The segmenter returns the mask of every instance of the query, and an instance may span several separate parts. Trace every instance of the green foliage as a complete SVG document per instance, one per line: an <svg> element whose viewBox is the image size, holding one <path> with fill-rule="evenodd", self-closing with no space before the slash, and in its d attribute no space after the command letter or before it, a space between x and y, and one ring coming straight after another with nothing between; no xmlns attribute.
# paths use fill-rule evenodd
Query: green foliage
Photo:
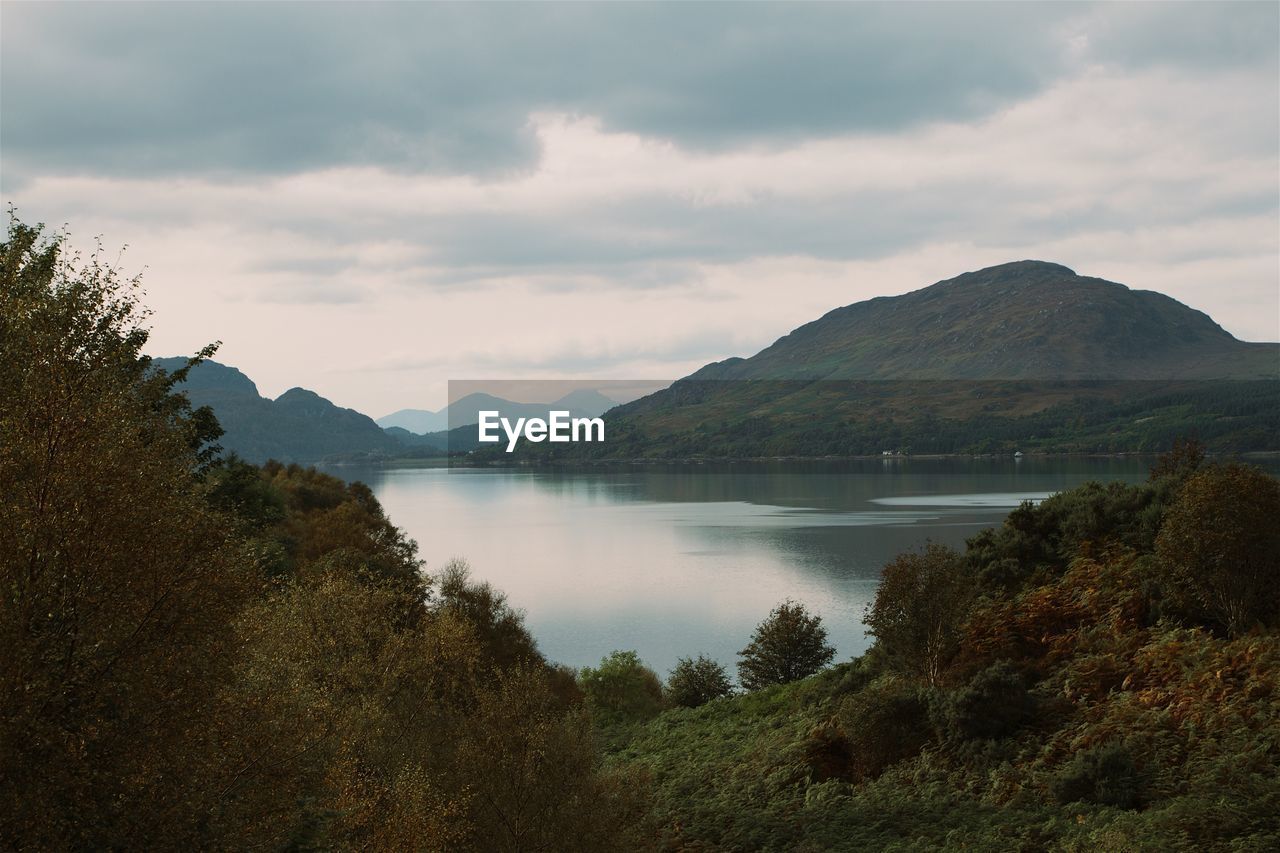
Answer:
<svg viewBox="0 0 1280 853"><path fill-rule="evenodd" d="M983 531L969 541L966 558L983 588L1015 591L1039 573L1060 571L1083 547L1093 543L1117 542L1142 550L1151 550L1168 497L1169 489L1115 482L1105 484L1090 482L1072 490L1054 495L1038 504L1027 502L1012 512L1001 527Z"/></svg>
<svg viewBox="0 0 1280 853"><path fill-rule="evenodd" d="M1140 797L1140 781L1138 772L1132 757L1121 743L1109 743L1078 754L1053 779L1050 786L1053 795L1059 803L1087 802L1127 809L1136 808Z"/></svg>
<svg viewBox="0 0 1280 853"><path fill-rule="evenodd" d="M1235 637L1201 628L1178 604L1154 548L1190 520L1170 509L1179 493L1192 494L1196 483L1246 522L1269 529L1245 502L1267 502L1271 484L1204 468L1193 456L1158 469L1150 483L1122 491L1089 485L1020 512L997 531L975 538L963 558L938 553L934 567L921 566L926 555L911 555L904 577L974 578L955 627L958 651L936 668L936 680L882 638L863 659L819 675L698 707L665 711L613 745L615 759L652 773L654 810L671 849L920 850L980 849L1061 850L1274 849L1280 840L1280 635L1264 621ZM898 608L905 637L927 637L931 611ZM1007 583L990 580L1002 560L1017 568ZM1172 624L1171 613L1192 627Z"/></svg>
<svg viewBox="0 0 1280 853"><path fill-rule="evenodd" d="M1180 482L1188 477L1201 467L1206 460L1207 448L1202 442L1195 438L1179 438L1174 441L1171 449L1160 457L1150 470L1148 480L1153 483L1164 480L1174 480Z"/></svg>
<svg viewBox="0 0 1280 853"><path fill-rule="evenodd" d="M1280 450L1280 381L1269 379L1180 382L1038 382L874 380L706 380L687 378L658 394L617 408L607 417L608 442L602 444L528 445L516 450L521 459L547 461L563 459L751 459L879 456L886 449L909 454L1011 454L1017 450L1047 453L1159 453L1170 451L1179 436L1195 432L1216 453ZM497 460L505 454L491 449L479 457Z"/></svg>
<svg viewBox="0 0 1280 853"><path fill-rule="evenodd" d="M579 709L566 713L540 670L517 668L501 675L495 687L481 694L475 722L459 750L459 763L465 770L467 783L480 807L473 844L476 850L508 851L569 849L595 851L642 848L649 832L643 774L636 771L599 772L594 734L588 715Z"/></svg>
<svg viewBox="0 0 1280 853"><path fill-rule="evenodd" d="M591 710L603 720L613 722L626 722L650 719L663 708L664 700L661 681L653 670L645 666L634 651L615 651L603 658L598 668L584 667L579 676L579 683Z"/></svg>
<svg viewBox="0 0 1280 853"><path fill-rule="evenodd" d="M1028 691L1024 676L1008 661L999 661L975 675L967 684L957 690L936 693L929 712L943 739L957 741L1004 738L1012 735L1033 718L1036 708L1035 701Z"/></svg>
<svg viewBox="0 0 1280 853"><path fill-rule="evenodd" d="M536 643L523 624L523 614L510 607L504 594L496 590L488 583L470 581L470 570L465 561L455 560L447 564L436 576L437 594L437 609L451 614L467 622L473 629L480 643L486 660L499 669L507 669L518 666L543 665L545 661L537 648Z"/></svg>
<svg viewBox="0 0 1280 853"><path fill-rule="evenodd" d="M726 697L732 694L732 686L725 670L720 664L704 655L699 655L696 659L680 658L668 677L665 694L670 704L681 707L697 707L715 699Z"/></svg>
<svg viewBox="0 0 1280 853"><path fill-rule="evenodd" d="M208 499L211 505L234 518L244 521L252 531L260 531L279 523L285 519L285 495L264 479L259 467L248 464L232 453L213 467L208 478Z"/></svg>
<svg viewBox="0 0 1280 853"><path fill-rule="evenodd" d="M850 745L852 777L859 780L875 779L893 764L918 754L930 738L929 704L927 695L916 685L893 678L878 681L842 702L838 716L840 727Z"/></svg>
<svg viewBox="0 0 1280 853"><path fill-rule="evenodd" d="M0 649L0 847L8 849L203 849L628 850L647 844L643 774L605 768L586 716L564 673L543 663L520 619L499 594L451 567L435 599L412 542L388 520L369 488L294 466L250 466L232 457L214 464L210 444L218 425L172 390L181 373L156 372L140 350L146 339L134 281L124 280L99 257L64 259L59 240L42 242L38 230L13 223L0 251Z"/></svg>
<svg viewBox="0 0 1280 853"><path fill-rule="evenodd" d="M85 259L67 253L60 239L44 240L39 229L12 222L0 252L0 649L0 846L39 849L78 849L176 846L196 833L228 777L213 739L190 736L228 713L221 688L230 671L234 614L262 588L247 550L203 499L200 478L209 428L167 384L149 377L141 350L147 339L135 280L123 278L99 253Z"/></svg>
<svg viewBox="0 0 1280 853"><path fill-rule="evenodd" d="M1175 590L1192 596L1209 614L1237 636L1258 624L1270 627L1280 624L1280 597L1277 593L1280 572L1280 482L1257 469L1236 463L1203 469L1188 478L1168 512L1157 542L1157 554L1170 572Z"/></svg>
<svg viewBox="0 0 1280 853"><path fill-rule="evenodd" d="M900 555L884 567L880 586L865 618L869 633L875 637L881 650L900 670L922 676L932 685L940 682L944 668L959 651L960 626L968 611L974 589L964 560L952 549L930 543L923 552Z"/></svg>
<svg viewBox="0 0 1280 853"><path fill-rule="evenodd" d="M834 657L835 649L826 643L827 634L819 616L809 614L803 604L789 600L777 606L757 628L750 643L740 653L741 659L738 665L739 681L745 690L756 690L770 685L787 683L812 675L829 664Z"/></svg>

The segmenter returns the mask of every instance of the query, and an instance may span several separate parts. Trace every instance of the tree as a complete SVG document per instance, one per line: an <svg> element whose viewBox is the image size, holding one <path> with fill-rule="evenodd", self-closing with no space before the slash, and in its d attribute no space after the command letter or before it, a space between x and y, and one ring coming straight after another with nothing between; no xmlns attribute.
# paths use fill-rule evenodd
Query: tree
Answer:
<svg viewBox="0 0 1280 853"><path fill-rule="evenodd" d="M184 397L173 394L171 376L157 376L141 351L148 337L134 279L124 278L97 253L83 260L34 228L12 221L0 252L0 650L0 835L0 846L43 849L174 847L194 842L223 784L225 767L214 739L191 736L212 729L227 710L219 696L234 664L231 618L260 587L253 560L227 531L225 517L208 506L200 481L214 424L192 412Z"/></svg>
<svg viewBox="0 0 1280 853"><path fill-rule="evenodd" d="M541 668L516 667L497 675L496 683L481 690L459 743L457 765L462 771L460 786L473 796L471 844L445 848L496 851L563 850L608 851L649 849L644 780L636 770L603 767L590 717L581 707L566 712ZM418 849L415 843L402 849Z"/></svg>
<svg viewBox="0 0 1280 853"><path fill-rule="evenodd" d="M653 670L645 666L634 651L615 651L603 658L598 668L583 668L579 678L582 689L592 710L607 721L630 720L644 720L656 715L664 705L661 681Z"/></svg>
<svg viewBox="0 0 1280 853"><path fill-rule="evenodd" d="M452 613L472 626L480 640L486 664L501 670L520 665L527 666L542 665L545 661L523 622L523 614L509 605L505 595L487 583L471 581L469 565L464 561L455 559L446 564L438 575L438 609Z"/></svg>
<svg viewBox="0 0 1280 853"><path fill-rule="evenodd" d="M1259 623L1270 626L1280 621L1280 597L1276 590L1280 574L1280 482L1254 466L1231 464L1202 469L1188 478L1165 517L1156 545L1157 555L1170 574L1175 591L1191 597L1235 637Z"/></svg>
<svg viewBox="0 0 1280 853"><path fill-rule="evenodd" d="M945 666L958 651L960 629L972 599L972 586L962 557L952 549L931 542L922 553L903 553L885 566L875 600L867 611L866 622L879 647L899 668L924 678L931 684L938 684Z"/></svg>
<svg viewBox="0 0 1280 853"><path fill-rule="evenodd" d="M829 664L834 657L835 649L826 643L827 634L819 616L809 614L803 604L787 600L775 608L757 628L749 645L739 653L741 659L738 665L739 681L746 690L756 690L770 685L788 683L814 674Z"/></svg>
<svg viewBox="0 0 1280 853"><path fill-rule="evenodd" d="M685 707L697 707L715 699L731 695L732 686L725 670L720 664L704 655L700 654L697 659L681 658L669 675L666 690L669 701L674 705Z"/></svg>
<svg viewBox="0 0 1280 853"><path fill-rule="evenodd" d="M1205 463L1206 447L1200 440L1194 437L1176 439L1170 451L1161 455L1149 471L1148 482L1154 482L1167 478L1183 479L1197 470Z"/></svg>
<svg viewBox="0 0 1280 853"><path fill-rule="evenodd" d="M174 373L157 372L140 350L147 339L135 286L100 259L63 259L59 240L41 242L40 231L13 223L0 251L0 849L268 848L273 849L547 849L634 849L642 799L639 780L603 770L584 710L563 697L563 674L548 668L502 595L454 570L434 602L411 541L389 522L369 488L294 466L213 463L210 443L217 425L173 392Z"/></svg>

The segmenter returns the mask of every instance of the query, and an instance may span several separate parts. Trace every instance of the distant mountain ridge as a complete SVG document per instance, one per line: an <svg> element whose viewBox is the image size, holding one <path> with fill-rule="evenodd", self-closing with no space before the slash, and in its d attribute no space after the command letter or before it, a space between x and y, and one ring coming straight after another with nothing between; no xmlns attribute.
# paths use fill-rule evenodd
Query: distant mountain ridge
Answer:
<svg viewBox="0 0 1280 853"><path fill-rule="evenodd" d="M402 409L374 420L382 428L387 430L396 429L419 435L436 432L448 429L448 407L436 411L417 409Z"/></svg>
<svg viewBox="0 0 1280 853"><path fill-rule="evenodd" d="M549 410L565 410L577 417L596 417L619 404L615 401L594 389L577 389L550 403L522 403L479 392L467 395L438 411L403 409L378 419L376 423L386 429L395 427L422 435L446 431L479 423L479 411L500 411L505 417L546 417Z"/></svg>
<svg viewBox="0 0 1280 853"><path fill-rule="evenodd" d="M194 406L210 406L224 430L220 443L226 451L234 452L249 461L258 463L271 459L286 462L313 463L331 459L376 458L399 455L405 446L382 429L370 418L354 410L339 407L312 391L298 387L292 388L273 400L261 396L255 384L238 369L212 361L204 361L193 368L177 389L186 393ZM171 372L186 365L185 357L152 359L152 366Z"/></svg>
<svg viewBox="0 0 1280 853"><path fill-rule="evenodd" d="M666 388L609 412L607 442L593 447L528 447L526 456L547 458L654 458L864 455L896 450L929 453L1010 452L1020 448L1059 451L1156 451L1168 448L1176 436L1196 434L1218 449L1280 450L1280 344L1240 342L1206 315L1162 294L1078 274L1061 264L1022 260L964 274L900 296L880 297L839 308L796 329L753 356L712 363Z"/></svg>
<svg viewBox="0 0 1280 853"><path fill-rule="evenodd" d="M261 396L255 383L237 368L206 359L192 369L179 387L195 406L210 406L224 431L219 444L249 461L260 463L272 458L287 463L378 461L395 458L443 455L447 450L464 451L478 447L476 430L479 410L494 410L509 418L546 417L549 410L564 409L576 417L595 417L618 404L595 390L576 390L551 403L519 403L482 393L469 394L437 413L406 409L383 418L384 426L356 410L339 407L313 391L299 387L289 389L274 400ZM444 421L440 428L423 434L393 422L419 413ZM152 358L152 367L171 372L187 365L185 357ZM415 424L430 426L440 421L419 420Z"/></svg>

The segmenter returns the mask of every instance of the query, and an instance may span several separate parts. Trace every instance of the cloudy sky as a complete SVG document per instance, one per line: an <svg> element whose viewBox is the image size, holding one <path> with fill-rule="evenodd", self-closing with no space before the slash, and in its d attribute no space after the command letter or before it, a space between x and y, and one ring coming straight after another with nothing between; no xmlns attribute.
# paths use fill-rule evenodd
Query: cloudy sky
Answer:
<svg viewBox="0 0 1280 853"><path fill-rule="evenodd" d="M187 353L212 340L225 341L218 359L243 368L269 396L299 384L375 416L403 407L439 408L451 377L676 377L727 355L748 355L829 309L877 295L896 294L994 263L1033 257L1171 296L1207 312L1241 339L1280 339L1280 5L1274 3L1010 4L493 5L3 3L0 8L0 193L23 220L68 226L74 245L128 246L124 268L144 271L156 355Z"/></svg>

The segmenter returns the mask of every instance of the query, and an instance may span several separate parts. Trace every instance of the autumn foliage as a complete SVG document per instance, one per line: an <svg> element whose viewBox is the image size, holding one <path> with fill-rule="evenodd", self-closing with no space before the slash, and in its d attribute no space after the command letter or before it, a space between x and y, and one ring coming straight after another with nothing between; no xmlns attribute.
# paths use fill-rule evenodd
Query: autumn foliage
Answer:
<svg viewBox="0 0 1280 853"><path fill-rule="evenodd" d="M66 255L61 241L14 222L0 251L0 649L0 847L11 849L340 849L423 850L632 849L645 846L642 789L631 776L603 768L587 712L502 598L455 566L437 580L418 562L415 544L389 521L368 488L298 467L215 459L217 424L172 391L182 375L156 371L142 352L147 336L135 280L124 279L99 253L85 260Z"/></svg>

